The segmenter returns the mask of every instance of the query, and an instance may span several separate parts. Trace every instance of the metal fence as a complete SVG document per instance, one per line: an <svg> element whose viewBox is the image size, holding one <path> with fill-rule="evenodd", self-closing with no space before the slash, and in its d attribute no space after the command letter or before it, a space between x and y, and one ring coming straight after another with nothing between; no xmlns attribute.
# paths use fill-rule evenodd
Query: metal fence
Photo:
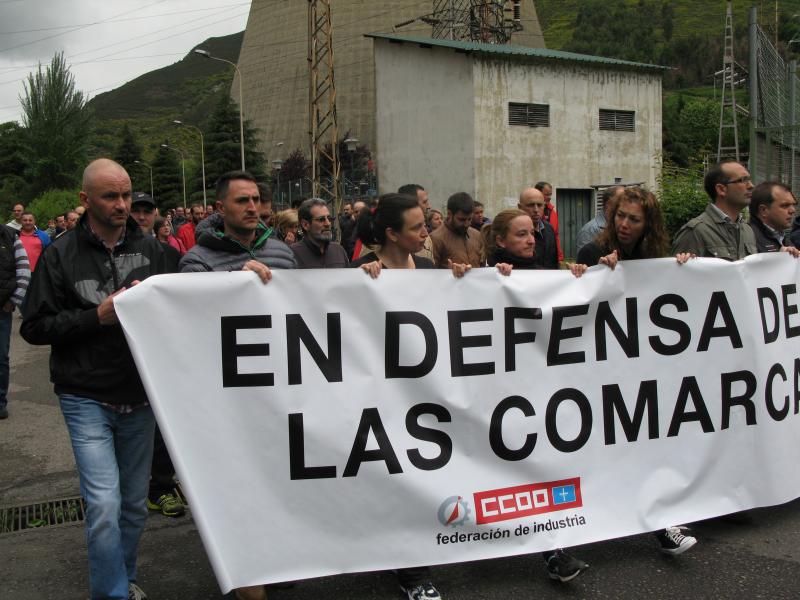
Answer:
<svg viewBox="0 0 800 600"><path fill-rule="evenodd" d="M797 61L785 61L766 33L757 23L757 15L754 8L750 15L749 63L750 77L750 134L749 165L751 173L756 181L777 180L795 189L800 189L800 125L797 120L800 115L800 79L796 76Z"/></svg>
<svg viewBox="0 0 800 600"><path fill-rule="evenodd" d="M299 200L312 197L313 191L311 179L307 178L277 182L273 188L273 210L277 211L289 208ZM342 178L342 191L344 200L353 200L359 198L377 196L377 182L373 180L369 181L352 181L346 178Z"/></svg>

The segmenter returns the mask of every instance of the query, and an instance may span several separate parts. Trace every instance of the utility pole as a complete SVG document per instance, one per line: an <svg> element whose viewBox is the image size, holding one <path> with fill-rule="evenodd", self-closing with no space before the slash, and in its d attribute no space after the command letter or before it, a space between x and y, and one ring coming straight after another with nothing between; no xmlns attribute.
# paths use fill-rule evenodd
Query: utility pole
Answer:
<svg viewBox="0 0 800 600"><path fill-rule="evenodd" d="M309 89L309 130L311 150L311 166L312 194L333 204L334 227L338 229L338 217L341 211L341 170L336 109L336 91L334 77L334 57L332 39L331 4L333 0L308 0L308 58L310 74ZM326 149L326 143L330 145L330 149Z"/></svg>
<svg viewBox="0 0 800 600"><path fill-rule="evenodd" d="M740 109L736 104L735 88L737 81L736 65L733 52L734 46L734 34L732 22L732 1L728 0L725 23L724 46L719 133L718 138L717 163L725 156L733 156L737 162L740 160L737 117L737 113ZM726 129L733 129L734 146L723 146L724 133ZM730 117L726 120L726 108L730 108L729 113Z"/></svg>
<svg viewBox="0 0 800 600"><path fill-rule="evenodd" d="M394 28L400 28L418 21L431 25L433 38L499 44L508 43L513 32L522 30L521 10L521 0L432 0L432 12L399 24Z"/></svg>

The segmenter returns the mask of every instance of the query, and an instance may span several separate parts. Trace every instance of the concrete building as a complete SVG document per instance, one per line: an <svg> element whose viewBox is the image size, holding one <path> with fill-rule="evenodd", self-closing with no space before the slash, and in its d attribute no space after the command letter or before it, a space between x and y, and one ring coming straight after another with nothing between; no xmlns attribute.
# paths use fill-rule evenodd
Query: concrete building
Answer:
<svg viewBox="0 0 800 600"><path fill-rule="evenodd" d="M595 215L593 185L622 181L643 181L654 190L660 174L662 138L661 104L663 67L536 48L482 44L373 33L375 65L377 160L381 193L413 180L427 187L433 205L443 206L450 193L465 190L484 203L490 215L515 204L521 188L542 179L551 182L555 189L562 241L566 256L575 256L572 247L578 229Z"/></svg>
<svg viewBox="0 0 800 600"><path fill-rule="evenodd" d="M309 81L307 57L308 2L299 0L253 0L238 62L242 74L244 114L261 132L261 148L267 159L282 158L297 147L309 155L308 122ZM375 134L375 79L372 42L365 34L376 32L391 33L395 25L431 12L434 3L430 0L394 0L390 2L376 2L372 0L336 0L332 5L332 15L338 124L341 136L349 131L363 143L374 150ZM533 1L523 2L522 13L523 31L512 34L512 43L523 46L545 47ZM404 34L431 36L431 26L417 22L400 29ZM238 102L238 78L231 88L233 98Z"/></svg>

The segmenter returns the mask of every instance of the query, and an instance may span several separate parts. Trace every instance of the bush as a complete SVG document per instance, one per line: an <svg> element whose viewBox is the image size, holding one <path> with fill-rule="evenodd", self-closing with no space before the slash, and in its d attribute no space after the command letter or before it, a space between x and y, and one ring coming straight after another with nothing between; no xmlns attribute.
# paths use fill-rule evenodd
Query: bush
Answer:
<svg viewBox="0 0 800 600"><path fill-rule="evenodd" d="M665 167L661 183L661 190L660 204L667 229L671 239L674 239L675 235L684 224L704 211L709 199L703 189L703 173L690 171L671 171Z"/></svg>
<svg viewBox="0 0 800 600"><path fill-rule="evenodd" d="M35 215L37 225L42 229L47 229L47 224L49 219L54 219L57 215L62 214L78 206L80 203L77 191L65 190L49 190L33 200L26 209Z"/></svg>

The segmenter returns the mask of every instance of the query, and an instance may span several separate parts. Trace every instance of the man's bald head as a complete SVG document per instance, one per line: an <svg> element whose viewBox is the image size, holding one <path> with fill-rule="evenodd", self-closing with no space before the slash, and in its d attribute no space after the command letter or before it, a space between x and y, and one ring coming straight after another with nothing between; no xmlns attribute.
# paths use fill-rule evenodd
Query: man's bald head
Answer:
<svg viewBox="0 0 800 600"><path fill-rule="evenodd" d="M108 176L120 177L129 179L129 175L123 167L113 160L105 158L101 158L93 161L86 167L83 173L82 186L84 191L90 190L95 184L99 177Z"/></svg>
<svg viewBox="0 0 800 600"><path fill-rule="evenodd" d="M545 203L545 198L542 192L534 187L529 187L522 190L519 199L518 208L528 214L536 226L540 222L544 213Z"/></svg>
<svg viewBox="0 0 800 600"><path fill-rule="evenodd" d="M90 227L105 241L115 243L124 229L130 212L132 196L131 181L129 176L125 169L113 160L105 159L97 159L89 164L84 171L83 178L83 188L79 195L81 204L85 207Z"/></svg>

